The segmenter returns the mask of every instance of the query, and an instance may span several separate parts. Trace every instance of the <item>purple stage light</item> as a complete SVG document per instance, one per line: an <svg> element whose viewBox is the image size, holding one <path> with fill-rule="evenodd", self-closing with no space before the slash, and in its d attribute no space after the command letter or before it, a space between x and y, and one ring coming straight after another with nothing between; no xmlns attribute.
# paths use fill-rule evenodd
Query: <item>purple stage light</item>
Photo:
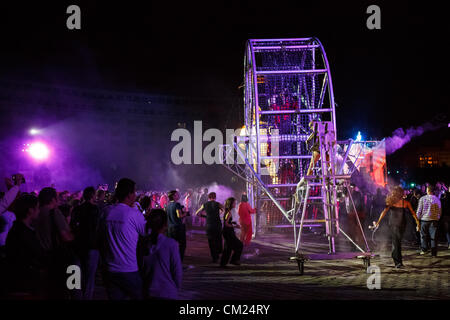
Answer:
<svg viewBox="0 0 450 320"><path fill-rule="evenodd" d="M49 149L44 143L40 142L35 142L28 145L28 149L24 150L29 153L30 157L31 157L36 160L43 160L47 159L50 153Z"/></svg>

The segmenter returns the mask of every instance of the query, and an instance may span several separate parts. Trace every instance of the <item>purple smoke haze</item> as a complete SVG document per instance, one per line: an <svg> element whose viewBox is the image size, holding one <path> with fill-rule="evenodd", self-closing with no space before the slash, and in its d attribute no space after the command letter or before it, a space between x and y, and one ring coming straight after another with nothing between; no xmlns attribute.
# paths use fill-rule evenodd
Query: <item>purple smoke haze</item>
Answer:
<svg viewBox="0 0 450 320"><path fill-rule="evenodd" d="M236 199L235 193L233 190L223 185L219 185L216 181L208 186L207 187L209 192L215 192L217 197L217 201L221 203L224 203L227 198L232 197L234 196ZM240 198L236 200L240 201Z"/></svg>
<svg viewBox="0 0 450 320"><path fill-rule="evenodd" d="M411 127L405 130L401 128L396 129L393 133L391 137L386 138L386 154L388 155L393 153L404 146L406 144L413 138L422 135L424 132L438 129L438 127L430 123L425 123L424 125L416 127Z"/></svg>

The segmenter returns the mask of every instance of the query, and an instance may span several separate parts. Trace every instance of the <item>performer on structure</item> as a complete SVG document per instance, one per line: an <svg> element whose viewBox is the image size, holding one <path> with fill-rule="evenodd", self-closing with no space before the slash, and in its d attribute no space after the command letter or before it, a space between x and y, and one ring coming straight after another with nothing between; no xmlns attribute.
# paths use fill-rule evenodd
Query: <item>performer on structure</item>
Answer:
<svg viewBox="0 0 450 320"><path fill-rule="evenodd" d="M238 207L239 220L241 227L240 240L245 245L249 245L251 241L253 232L252 231L252 225L251 214L256 214L256 209L253 209L248 202L248 198L247 195L243 194L240 203Z"/></svg>
<svg viewBox="0 0 450 320"><path fill-rule="evenodd" d="M406 222L405 211L408 210L416 222L418 232L420 229L420 223L415 212L412 207L409 201L404 200L404 191L399 185L391 191L386 200L386 207L381 214L378 221L375 225L377 229L381 221L389 211L389 226L391 230L392 238L392 257L395 264L395 268L403 268L401 249L401 242L406 226Z"/></svg>
<svg viewBox="0 0 450 320"><path fill-rule="evenodd" d="M313 122L315 121L310 121L309 126L309 127L312 131L312 132L306 141L309 150L312 154L312 155L308 169L306 174L307 176L312 175L314 167L317 162L320 158L320 152L318 132L317 123ZM302 177L302 178L298 184L297 187L296 195L298 195L298 191L306 184L304 177Z"/></svg>
<svg viewBox="0 0 450 320"><path fill-rule="evenodd" d="M306 141L309 150L312 154L311 160L307 171L306 176L312 176L314 167L320 158L321 160L320 148L319 131L318 127L319 125L318 121L310 121L309 126L312 132ZM329 174L333 173L333 165L330 164L330 158L334 159L335 155L335 148L336 144L335 135L333 128L329 128L327 123L324 123L324 130L322 140L323 147L325 154L325 158L328 162L326 166ZM300 181L297 185L295 196L296 202L299 203L299 198L300 190L307 184L303 176ZM327 172L323 172L323 176L327 174Z"/></svg>

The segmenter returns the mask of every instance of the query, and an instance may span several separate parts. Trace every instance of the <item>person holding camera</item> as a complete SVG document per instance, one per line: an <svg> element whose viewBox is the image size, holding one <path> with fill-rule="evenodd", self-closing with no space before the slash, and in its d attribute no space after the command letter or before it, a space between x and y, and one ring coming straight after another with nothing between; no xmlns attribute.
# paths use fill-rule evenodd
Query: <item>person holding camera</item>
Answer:
<svg viewBox="0 0 450 320"><path fill-rule="evenodd" d="M21 174L16 174L12 176L12 179L6 178L5 177L5 182L8 190L0 200L0 216L4 214L16 198L19 193L20 189L19 188L21 184L25 183L25 179L23 175Z"/></svg>
<svg viewBox="0 0 450 320"><path fill-rule="evenodd" d="M183 261L186 247L186 227L184 222L184 218L190 214L184 208L178 201L180 199L180 195L178 191L174 190L168 193L169 203L167 204L166 211L168 215L168 221L169 219L168 228L168 237L173 239L177 241L179 245L179 249L181 261Z"/></svg>
<svg viewBox="0 0 450 320"><path fill-rule="evenodd" d="M5 182L8 190L0 199L0 265L5 255L5 245L6 239L10 229L12 228L13 224L16 219L16 215L11 211L12 204L19 195L20 193L20 185L25 182L24 178L21 174L13 175L11 179L5 177Z"/></svg>

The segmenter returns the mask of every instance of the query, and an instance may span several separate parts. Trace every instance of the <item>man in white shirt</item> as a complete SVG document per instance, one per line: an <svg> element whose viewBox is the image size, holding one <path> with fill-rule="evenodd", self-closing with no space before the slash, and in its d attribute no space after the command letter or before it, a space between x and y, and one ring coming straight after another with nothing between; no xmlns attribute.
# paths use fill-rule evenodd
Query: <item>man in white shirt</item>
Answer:
<svg viewBox="0 0 450 320"><path fill-rule="evenodd" d="M108 295L110 300L138 299L142 299L142 280L138 271L138 265L136 252L139 236L146 236L145 225L146 223L143 215L137 208L133 207L136 197L136 187L135 182L126 178L122 178L118 183L114 194L120 203L105 208L105 217L101 224L101 252L106 269L106 281Z"/></svg>
<svg viewBox="0 0 450 320"><path fill-rule="evenodd" d="M429 249L429 244L431 241L431 255L436 258L437 252L437 248L436 233L438 226L438 222L440 218L441 212L441 203L438 197L434 196L434 188L431 184L427 188L427 195L421 197L418 204L417 215L420 220L421 248L420 254L423 255L427 253Z"/></svg>

